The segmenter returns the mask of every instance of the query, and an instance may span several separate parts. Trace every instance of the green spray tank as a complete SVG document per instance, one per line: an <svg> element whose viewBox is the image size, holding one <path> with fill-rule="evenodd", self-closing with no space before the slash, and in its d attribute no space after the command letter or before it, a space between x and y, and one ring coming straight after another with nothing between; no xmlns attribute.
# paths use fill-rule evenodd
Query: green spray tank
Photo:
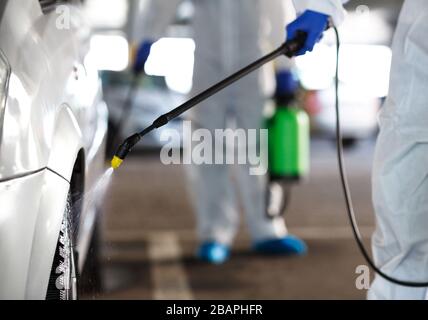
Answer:
<svg viewBox="0 0 428 320"><path fill-rule="evenodd" d="M271 180L288 182L299 181L308 176L310 167L310 123L309 118L306 112L300 108L283 104L278 104L273 116L267 120L268 136L269 141L268 145L269 149L269 171Z"/></svg>
<svg viewBox="0 0 428 320"><path fill-rule="evenodd" d="M277 88L275 96L276 106L273 115L266 119L265 126L268 130L268 153L269 183L266 196L266 213L269 218L274 218L284 214L291 198L291 190L293 185L298 182L305 179L309 175L310 161L310 122L307 113L303 110L295 106L295 94L298 90L298 83L290 71L277 73Z"/></svg>
<svg viewBox="0 0 428 320"><path fill-rule="evenodd" d="M310 163L310 125L309 118L306 112L296 106L296 94L299 89L299 83L293 71L294 70L282 70L276 73L276 86L275 98L276 106L275 111L271 117L267 119L267 125L269 141L268 147L270 181L279 181L292 183L303 179L308 176Z"/></svg>

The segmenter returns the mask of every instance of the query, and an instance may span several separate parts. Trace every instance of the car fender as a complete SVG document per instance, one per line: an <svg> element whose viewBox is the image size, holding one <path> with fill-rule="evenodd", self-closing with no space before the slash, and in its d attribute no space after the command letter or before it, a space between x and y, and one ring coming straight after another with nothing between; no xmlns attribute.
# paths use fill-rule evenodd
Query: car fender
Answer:
<svg viewBox="0 0 428 320"><path fill-rule="evenodd" d="M79 153L82 148L82 134L74 115L71 110L67 105L62 105L57 114L55 127L46 174L43 184L44 191L41 195L37 218L34 227L34 234L27 280L26 291L26 299L44 299L46 292L53 260L60 230L73 171Z"/></svg>
<svg viewBox="0 0 428 320"><path fill-rule="evenodd" d="M78 154L83 147L82 142L82 134L77 121L70 107L66 105L62 105L56 116L55 127L51 144L50 153L47 168L48 168L70 182L73 172L73 170Z"/></svg>
<svg viewBox="0 0 428 320"><path fill-rule="evenodd" d="M45 168L33 173L17 178L0 182L0 201L2 205L0 211L0 256L5 258L0 260L0 299L44 299L45 297L54 254L59 234L59 230L62 220L62 214L65 208L66 199L69 188L69 183L49 169Z"/></svg>
<svg viewBox="0 0 428 320"><path fill-rule="evenodd" d="M58 240L69 189L70 187L69 183L50 170L46 170L43 181L43 189L37 214L32 242L31 254L28 272L25 295L25 299L45 299L55 252Z"/></svg>

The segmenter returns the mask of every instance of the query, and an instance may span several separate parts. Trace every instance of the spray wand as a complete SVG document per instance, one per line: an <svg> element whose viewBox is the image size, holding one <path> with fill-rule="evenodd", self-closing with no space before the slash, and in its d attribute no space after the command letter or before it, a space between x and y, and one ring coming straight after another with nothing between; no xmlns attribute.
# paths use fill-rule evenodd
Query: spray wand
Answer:
<svg viewBox="0 0 428 320"><path fill-rule="evenodd" d="M296 38L286 42L276 50L244 68L198 95L170 112L158 118L153 124L142 131L133 135L124 141L120 146L113 159L111 164L113 169L118 169L126 157L135 145L148 133L167 124L171 121L198 104L212 96L269 62L282 55L285 55L291 58L302 48L306 40L307 34L301 31L297 33ZM337 57L336 63L335 86L336 95L335 99L336 119L337 156L338 160L340 177L346 205L346 209L355 240L363 256L372 269L380 276L386 280L392 283L403 286L417 288L428 287L428 281L412 281L399 279L387 274L377 267L371 258L363 243L356 219L350 190L346 174L343 151L342 136L340 118L339 95L339 60L340 40L338 30L334 27L336 37L337 49L336 53Z"/></svg>
<svg viewBox="0 0 428 320"><path fill-rule="evenodd" d="M161 116L153 122L154 123L140 132L136 133L125 140L119 147L111 162L112 169L118 169L136 144L146 135L156 129L163 127L171 121L202 102L236 82L266 64L280 56L284 55L290 58L294 56L303 46L306 40L307 34L301 31L297 33L295 38L286 42L276 50L238 71L232 75L209 88L193 98L169 112Z"/></svg>

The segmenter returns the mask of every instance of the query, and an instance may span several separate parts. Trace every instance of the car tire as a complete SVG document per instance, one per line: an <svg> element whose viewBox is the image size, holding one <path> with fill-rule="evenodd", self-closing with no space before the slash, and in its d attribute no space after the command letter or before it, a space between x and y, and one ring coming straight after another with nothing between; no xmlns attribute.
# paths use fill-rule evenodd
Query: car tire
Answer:
<svg viewBox="0 0 428 320"><path fill-rule="evenodd" d="M46 300L77 300L77 280L78 280L76 255L74 250L72 232L73 232L72 215L72 207L71 194L69 193L64 214L53 262L46 296Z"/></svg>
<svg viewBox="0 0 428 320"><path fill-rule="evenodd" d="M80 276L79 283L79 292L82 297L94 299L101 293L103 288L102 277L101 250L100 225L100 219L98 214L92 234L90 244L84 265Z"/></svg>

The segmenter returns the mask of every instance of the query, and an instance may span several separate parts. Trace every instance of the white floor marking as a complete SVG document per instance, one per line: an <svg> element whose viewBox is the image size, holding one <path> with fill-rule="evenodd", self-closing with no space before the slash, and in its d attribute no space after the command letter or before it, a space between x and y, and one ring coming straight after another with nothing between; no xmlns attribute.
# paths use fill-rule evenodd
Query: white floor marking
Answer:
<svg viewBox="0 0 428 320"><path fill-rule="evenodd" d="M148 245L148 257L151 264L151 271L153 286L153 299L158 300L191 300L193 297L184 268L181 261L182 253L178 237L175 233L169 232L152 233L147 239Z"/></svg>

